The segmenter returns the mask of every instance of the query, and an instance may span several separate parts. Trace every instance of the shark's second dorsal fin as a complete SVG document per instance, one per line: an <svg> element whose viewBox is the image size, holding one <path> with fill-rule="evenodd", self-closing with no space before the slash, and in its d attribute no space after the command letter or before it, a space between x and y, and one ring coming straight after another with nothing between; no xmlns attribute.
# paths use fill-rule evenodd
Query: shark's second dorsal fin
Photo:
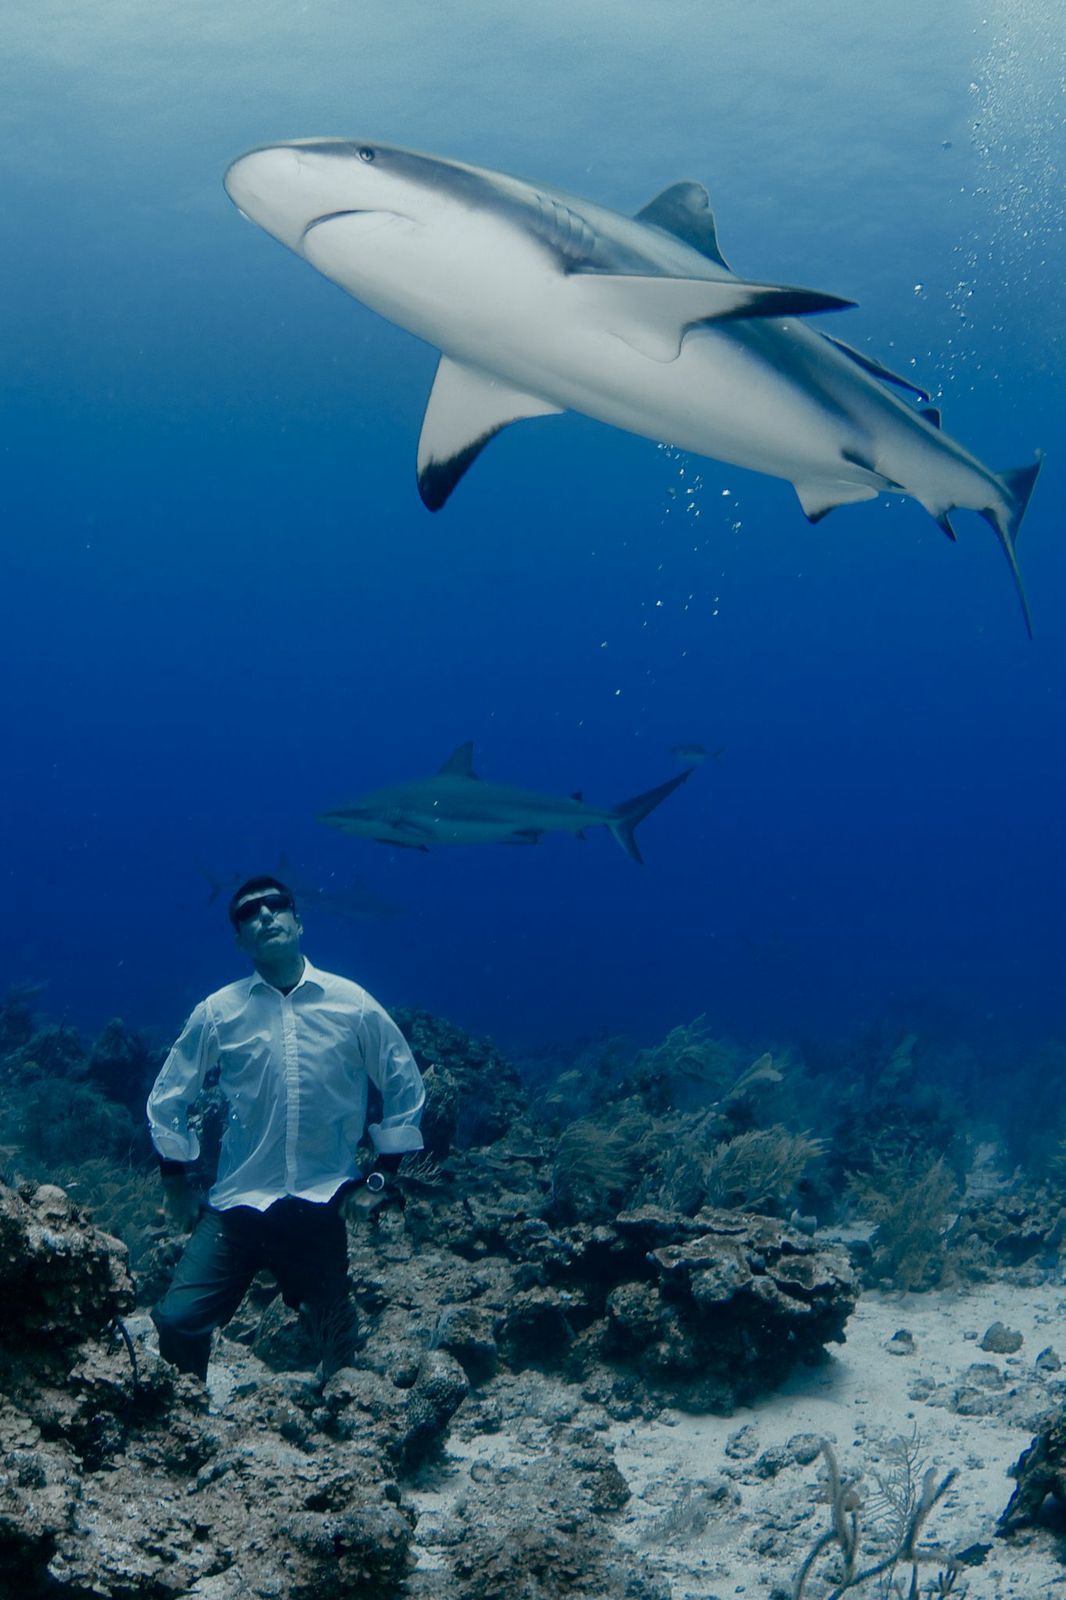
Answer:
<svg viewBox="0 0 1066 1600"><path fill-rule="evenodd" d="M909 380L893 372L867 353L858 350L835 336L824 334L825 338L838 349L870 374L884 382L892 384L913 394L925 403L931 398L926 391Z"/></svg>
<svg viewBox="0 0 1066 1600"><path fill-rule="evenodd" d="M710 206L708 191L700 184L692 180L672 184L636 213L636 220L652 225L674 236L726 270L731 270L719 247L713 213Z"/></svg>
<svg viewBox="0 0 1066 1600"><path fill-rule="evenodd" d="M417 467L419 493L426 507L434 512L444 505L453 489L491 439L509 423L526 418L560 413L559 407L442 355L427 406L418 448Z"/></svg>
<svg viewBox="0 0 1066 1600"><path fill-rule="evenodd" d="M464 777L477 780L477 775L473 770L473 741L466 741L455 750L439 770L439 774L445 774Z"/></svg>

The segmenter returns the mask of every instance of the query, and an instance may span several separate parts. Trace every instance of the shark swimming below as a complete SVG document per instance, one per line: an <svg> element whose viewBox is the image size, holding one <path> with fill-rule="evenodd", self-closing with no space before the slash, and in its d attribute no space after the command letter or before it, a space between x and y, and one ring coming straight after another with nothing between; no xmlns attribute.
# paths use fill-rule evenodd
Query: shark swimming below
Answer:
<svg viewBox="0 0 1066 1600"><path fill-rule="evenodd" d="M580 793L562 797L481 781L474 772L472 741L462 744L434 776L378 790L320 816L319 820L346 833L391 845L425 851L437 844L502 843L520 845L536 844L546 832L567 832L584 839L587 828L605 826L628 856L642 864L634 833L638 824L692 774L690 768L655 788L607 809L589 806Z"/></svg>
<svg viewBox="0 0 1066 1600"><path fill-rule="evenodd" d="M1016 538L1041 462L996 474L941 430L939 411L904 400L892 387L927 402L930 396L865 353L806 325L807 315L852 305L830 294L739 279L723 258L706 190L695 181L673 184L631 218L551 187L393 146L334 138L301 140L256 148L230 165L224 185L239 210L360 301L442 351L423 423L417 458L418 488L427 508L438 510L488 442L509 423L571 409L633 433L792 482L811 522L838 506L890 492L915 497L953 540L950 511L975 510L994 527L1012 569L1029 633L1032 627L1015 554Z"/></svg>
<svg viewBox="0 0 1066 1600"><path fill-rule="evenodd" d="M309 908L342 921L390 920L402 914L404 908L387 900L361 878L346 882L321 881L297 873L283 852L277 868L277 875L292 892L300 911ZM213 905L221 895L227 899L250 875L247 870L221 877L201 867L200 871L209 886L208 905Z"/></svg>

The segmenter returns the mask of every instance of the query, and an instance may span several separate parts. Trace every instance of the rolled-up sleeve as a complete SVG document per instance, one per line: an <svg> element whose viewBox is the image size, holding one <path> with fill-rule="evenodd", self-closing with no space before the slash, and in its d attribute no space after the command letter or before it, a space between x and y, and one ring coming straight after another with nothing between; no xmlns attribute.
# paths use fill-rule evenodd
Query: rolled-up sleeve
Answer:
<svg viewBox="0 0 1066 1600"><path fill-rule="evenodd" d="M386 1012L375 1006L368 1006L362 1018L363 1030L364 1065L370 1079L380 1092L383 1104L381 1122L370 1124L367 1130L376 1152L383 1154L403 1153L423 1149L419 1124L425 1101L425 1092L421 1075L403 1034Z"/></svg>
<svg viewBox="0 0 1066 1600"><path fill-rule="evenodd" d="M191 1163L198 1158L200 1145L197 1135L188 1125L188 1114L202 1087L206 1074L218 1059L217 1032L207 1003L200 1003L191 1014L181 1034L169 1053L149 1096L147 1110L151 1138L158 1155L166 1162Z"/></svg>

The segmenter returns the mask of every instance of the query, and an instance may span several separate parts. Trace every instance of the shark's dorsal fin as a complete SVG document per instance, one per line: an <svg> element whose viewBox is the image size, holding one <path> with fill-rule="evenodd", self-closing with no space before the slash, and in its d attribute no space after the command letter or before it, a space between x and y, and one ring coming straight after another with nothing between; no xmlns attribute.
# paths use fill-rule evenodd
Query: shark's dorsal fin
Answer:
<svg viewBox="0 0 1066 1600"><path fill-rule="evenodd" d="M909 380L895 373L866 353L858 350L834 336L825 334L825 338L844 354L869 373L884 382L889 383L910 392L924 402L929 402L930 396L926 391Z"/></svg>
<svg viewBox="0 0 1066 1600"><path fill-rule="evenodd" d="M477 780L477 775L473 770L473 741L466 741L455 750L439 770L439 774L445 774L464 777Z"/></svg>
<svg viewBox="0 0 1066 1600"><path fill-rule="evenodd" d="M635 214L636 220L656 227L674 236L726 270L731 270L719 247L713 213L710 206L708 191L695 181L683 181L671 185Z"/></svg>
<svg viewBox="0 0 1066 1600"><path fill-rule="evenodd" d="M417 454L418 491L426 507L434 512L444 505L453 489L494 435L511 422L536 416L558 414L559 407L442 355L427 405Z"/></svg>
<svg viewBox="0 0 1066 1600"><path fill-rule="evenodd" d="M573 791L570 796L571 799L580 803L584 803L584 796L582 791Z"/></svg>
<svg viewBox="0 0 1066 1600"><path fill-rule="evenodd" d="M921 408L920 413L925 420L931 424L934 428L942 429L942 415L939 407L931 406Z"/></svg>
<svg viewBox="0 0 1066 1600"><path fill-rule="evenodd" d="M747 282L737 279L687 279L665 276L610 275L602 274L579 274L572 279L576 291L585 297L589 315L596 318L603 328L651 359L665 363L677 359L686 332L698 323L810 314L847 308L852 302L822 293L786 286Z"/></svg>

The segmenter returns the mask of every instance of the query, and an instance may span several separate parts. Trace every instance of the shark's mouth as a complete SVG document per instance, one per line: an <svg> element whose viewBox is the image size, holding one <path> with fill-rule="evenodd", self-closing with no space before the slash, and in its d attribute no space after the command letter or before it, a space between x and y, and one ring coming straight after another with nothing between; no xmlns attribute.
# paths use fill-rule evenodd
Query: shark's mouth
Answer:
<svg viewBox="0 0 1066 1600"><path fill-rule="evenodd" d="M301 240L302 245L315 230L327 227L331 224L350 220L358 224L366 224L368 232L400 222L415 226L415 219L402 213L376 208L370 209L348 209L329 212L315 218L304 228Z"/></svg>

